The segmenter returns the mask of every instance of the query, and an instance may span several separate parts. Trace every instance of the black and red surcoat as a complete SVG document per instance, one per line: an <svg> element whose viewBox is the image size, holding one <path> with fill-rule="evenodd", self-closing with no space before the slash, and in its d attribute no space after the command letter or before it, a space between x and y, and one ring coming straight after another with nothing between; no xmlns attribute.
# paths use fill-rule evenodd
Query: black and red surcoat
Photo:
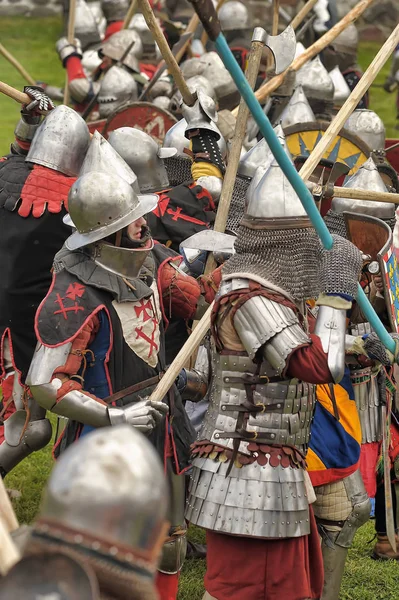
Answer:
<svg viewBox="0 0 399 600"><path fill-rule="evenodd" d="M157 207L145 217L150 228L153 238L160 242L178 250L180 243L189 237L205 229L209 229L215 220L216 208L210 193L203 187L192 182L188 182L158 193L159 199Z"/></svg>
<svg viewBox="0 0 399 600"><path fill-rule="evenodd" d="M34 329L34 317L36 310L47 291L51 281L51 269L54 255L62 246L71 229L62 223L69 190L75 180L51 169L25 161L25 156L10 155L0 160L0 358L0 381L4 374L4 339L9 338L13 364L23 381L27 373L36 344Z"/></svg>
<svg viewBox="0 0 399 600"><path fill-rule="evenodd" d="M46 346L55 348L76 340L88 323L96 319L96 333L84 351L85 361L78 374L79 380L83 381L82 390L102 399L133 385L149 380L165 369L165 346L164 323L167 319L163 305L161 283L162 273L168 263L176 258L176 254L158 243L146 261L143 276L127 285L123 279L97 266L84 249L72 253L63 249L57 256L52 284L36 315L36 332L39 342ZM170 412L164 425L156 428L150 438L161 456L166 458L166 448L170 448L178 474L189 465L190 444L193 440L193 431L175 386L165 401L169 404ZM92 428L70 420L67 427L57 445L56 454L80 436ZM155 385L153 384L116 402L117 407L129 404L151 393ZM163 317L158 323L153 301L159 290L159 306ZM128 328L124 324L118 306L128 311ZM150 363L154 355L157 360Z"/></svg>

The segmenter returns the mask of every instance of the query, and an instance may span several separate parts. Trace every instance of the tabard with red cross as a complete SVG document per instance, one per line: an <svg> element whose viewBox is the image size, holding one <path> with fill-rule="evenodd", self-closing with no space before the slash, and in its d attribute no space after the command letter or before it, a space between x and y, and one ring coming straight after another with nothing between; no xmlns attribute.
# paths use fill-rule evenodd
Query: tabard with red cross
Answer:
<svg viewBox="0 0 399 600"><path fill-rule="evenodd" d="M119 302L113 301L113 305L118 315L121 322L124 339L134 353L152 367L156 366L158 362L158 355L160 340L160 327L161 313L157 286L154 281L151 287L154 296L148 298L144 298L135 302Z"/></svg>

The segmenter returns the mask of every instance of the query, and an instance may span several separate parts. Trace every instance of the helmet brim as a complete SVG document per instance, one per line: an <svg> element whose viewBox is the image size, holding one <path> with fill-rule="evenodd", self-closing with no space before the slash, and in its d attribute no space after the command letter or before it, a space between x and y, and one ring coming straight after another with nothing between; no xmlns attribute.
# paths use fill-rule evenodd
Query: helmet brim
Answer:
<svg viewBox="0 0 399 600"><path fill-rule="evenodd" d="M147 214L156 208L159 197L155 194L138 195L139 205L127 214L111 223L87 233L81 233L77 230L68 237L65 243L66 247L70 250L74 250L100 240L122 229L141 217ZM75 227L72 219L69 214L63 218L64 224Z"/></svg>

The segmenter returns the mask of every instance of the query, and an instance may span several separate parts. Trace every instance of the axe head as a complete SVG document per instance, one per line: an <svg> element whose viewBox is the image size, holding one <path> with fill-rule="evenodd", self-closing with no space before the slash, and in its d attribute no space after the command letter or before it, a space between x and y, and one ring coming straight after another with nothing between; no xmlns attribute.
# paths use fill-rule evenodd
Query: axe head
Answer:
<svg viewBox="0 0 399 600"><path fill-rule="evenodd" d="M211 230L204 230L192 235L180 244L180 248L184 250L198 250L211 252L218 251L224 253L234 253L234 243L237 236Z"/></svg>
<svg viewBox="0 0 399 600"><path fill-rule="evenodd" d="M269 48L273 55L275 64L275 73L279 74L285 71L290 65L294 59L296 48L296 40L295 33L292 27L288 26L281 34L275 36L269 35L265 32L264 41L265 46Z"/></svg>

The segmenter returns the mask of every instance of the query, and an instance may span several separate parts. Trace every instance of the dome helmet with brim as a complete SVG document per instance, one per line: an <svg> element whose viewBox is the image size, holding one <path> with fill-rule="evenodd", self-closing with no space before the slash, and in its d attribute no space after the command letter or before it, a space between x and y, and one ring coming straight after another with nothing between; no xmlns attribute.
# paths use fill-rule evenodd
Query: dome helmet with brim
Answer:
<svg viewBox="0 0 399 600"><path fill-rule="evenodd" d="M119 231L150 212L157 206L158 196L154 194L140 195L136 194L128 183L119 177L99 172L91 172L78 178L71 188L68 196L69 218L63 221L76 229L64 243L69 250L74 250L103 239Z"/></svg>

